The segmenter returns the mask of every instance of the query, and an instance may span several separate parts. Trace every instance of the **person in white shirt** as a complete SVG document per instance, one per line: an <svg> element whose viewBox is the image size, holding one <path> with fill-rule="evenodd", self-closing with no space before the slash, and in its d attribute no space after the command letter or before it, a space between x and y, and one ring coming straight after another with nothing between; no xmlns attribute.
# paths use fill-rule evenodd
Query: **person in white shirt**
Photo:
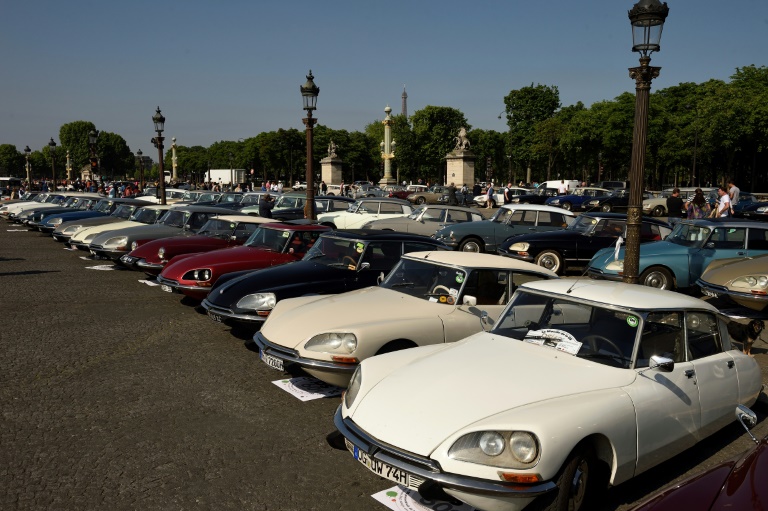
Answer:
<svg viewBox="0 0 768 511"><path fill-rule="evenodd" d="M559 186L558 187L558 194L561 195L566 195L568 190L566 185L564 182L564 180L561 180L561 182Z"/></svg>
<svg viewBox="0 0 768 511"><path fill-rule="evenodd" d="M718 189L719 198L716 217L726 217L730 215L731 206L730 199L728 193L724 187L720 186Z"/></svg>

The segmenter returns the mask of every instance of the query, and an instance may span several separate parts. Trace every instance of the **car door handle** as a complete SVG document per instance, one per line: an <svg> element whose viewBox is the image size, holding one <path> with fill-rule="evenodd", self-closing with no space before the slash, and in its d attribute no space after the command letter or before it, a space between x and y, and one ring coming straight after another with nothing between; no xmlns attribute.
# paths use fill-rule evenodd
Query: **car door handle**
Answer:
<svg viewBox="0 0 768 511"><path fill-rule="evenodd" d="M747 254L744 252L738 252L737 255L741 256L745 256Z"/></svg>
<svg viewBox="0 0 768 511"><path fill-rule="evenodd" d="M686 370L685 373L684 373L687 378L693 378L695 375L695 371L692 369L688 369L690 370Z"/></svg>
<svg viewBox="0 0 768 511"><path fill-rule="evenodd" d="M727 362L727 367L729 368L733 368L734 366L735 365L733 360L731 360Z"/></svg>

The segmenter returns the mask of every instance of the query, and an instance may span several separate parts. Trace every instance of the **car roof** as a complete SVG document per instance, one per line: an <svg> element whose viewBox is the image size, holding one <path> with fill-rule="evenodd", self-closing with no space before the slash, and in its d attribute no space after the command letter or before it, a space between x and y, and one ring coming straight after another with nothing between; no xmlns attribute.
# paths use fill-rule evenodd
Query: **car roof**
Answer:
<svg viewBox="0 0 768 511"><path fill-rule="evenodd" d="M221 208L210 206L198 206L190 204L182 204L180 205L173 205L172 208L174 210L180 210L188 212L218 213L225 212L229 210Z"/></svg>
<svg viewBox="0 0 768 511"><path fill-rule="evenodd" d="M461 251L426 251L424 252L412 252L402 256L406 258L433 261L438 263L465 267L503 269L536 271L538 273L547 274L553 277L557 277L557 274L540 266L530 263L511 258L497 256L493 254L465 252Z"/></svg>
<svg viewBox="0 0 768 511"><path fill-rule="evenodd" d="M355 201L362 202L389 202L394 203L411 206L411 203L406 200L401 199L397 198L383 197L368 197L364 198L360 198Z"/></svg>
<svg viewBox="0 0 768 511"><path fill-rule="evenodd" d="M270 221L270 219L248 215L236 214L225 214L223 215L217 215L216 218L221 219L228 221L248 223L266 223Z"/></svg>
<svg viewBox="0 0 768 511"><path fill-rule="evenodd" d="M590 217L595 218L602 218L617 219L626 220L628 214L607 212L596 211L594 212L587 212L582 214L582 216ZM668 223L658 219L647 216L642 216L640 221L655 224L667 227L671 226Z"/></svg>
<svg viewBox="0 0 768 511"><path fill-rule="evenodd" d="M569 300L581 300L639 310L662 310L669 309L673 310L690 309L707 310L717 313L718 309L703 300L672 291L662 290L641 285L586 278L547 280L525 283L521 287L558 295Z"/></svg>
<svg viewBox="0 0 768 511"><path fill-rule="evenodd" d="M576 216L573 212L565 210L561 208L552 206L545 205L531 204L504 204L500 208L516 210L531 210L565 214L567 216Z"/></svg>
<svg viewBox="0 0 768 511"><path fill-rule="evenodd" d="M758 227L768 229L768 224L753 219L729 217L719 217L715 218L693 219L685 219L680 221L679 223L688 223L696 225L702 225L714 227L743 227L747 226Z"/></svg>
<svg viewBox="0 0 768 511"><path fill-rule="evenodd" d="M347 230L338 230L330 232L325 236L332 236L350 239L357 239L367 241L414 241L431 243L437 246L443 246L443 243L429 237L421 235L388 230L368 229L349 229Z"/></svg>
<svg viewBox="0 0 768 511"><path fill-rule="evenodd" d="M462 210L480 214L476 208L472 208L468 206L462 206L446 205L442 204L438 205L429 204L420 205L416 206L416 209L423 209L427 208L432 209L438 209L442 210L446 209L457 210Z"/></svg>
<svg viewBox="0 0 768 511"><path fill-rule="evenodd" d="M262 225L262 226L267 228L283 230L314 231L331 232L329 227L319 224L313 224L294 222L283 222L273 221Z"/></svg>

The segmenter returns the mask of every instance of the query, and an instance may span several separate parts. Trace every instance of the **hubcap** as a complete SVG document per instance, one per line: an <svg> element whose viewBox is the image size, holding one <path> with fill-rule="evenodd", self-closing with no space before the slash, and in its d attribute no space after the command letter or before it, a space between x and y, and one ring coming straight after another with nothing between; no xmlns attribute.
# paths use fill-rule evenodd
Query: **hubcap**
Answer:
<svg viewBox="0 0 768 511"><path fill-rule="evenodd" d="M577 511L581 510L584 503L589 474L589 466L585 459L580 459L575 471L571 486L571 491L569 501L569 511Z"/></svg>
<svg viewBox="0 0 768 511"><path fill-rule="evenodd" d="M659 289L666 289L667 285L666 279L664 275L658 272L651 272L646 278L644 283L646 286L653 287Z"/></svg>
<svg viewBox="0 0 768 511"><path fill-rule="evenodd" d="M560 265L556 256L549 254L547 254L540 258L539 263L541 266L552 271L556 271Z"/></svg>
<svg viewBox="0 0 768 511"><path fill-rule="evenodd" d="M463 251L468 252L480 252L480 249L479 244L473 241L470 241L465 244L463 248Z"/></svg>

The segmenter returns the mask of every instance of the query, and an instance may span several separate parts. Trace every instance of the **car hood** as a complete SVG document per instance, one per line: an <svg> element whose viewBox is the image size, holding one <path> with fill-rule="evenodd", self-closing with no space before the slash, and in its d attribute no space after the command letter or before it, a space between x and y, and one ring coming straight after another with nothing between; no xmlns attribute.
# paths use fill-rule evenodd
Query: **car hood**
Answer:
<svg viewBox="0 0 768 511"><path fill-rule="evenodd" d="M479 333L428 356L418 356L420 348L414 348L411 362L401 366L376 383L354 406L351 418L370 435L408 451L427 456L452 434L479 421L503 412L545 400L630 385L637 376L634 370L613 368L548 348L489 333ZM372 384L365 382L366 372L363 364L362 379L365 388ZM452 410L452 413L435 413L436 410Z"/></svg>
<svg viewBox="0 0 768 511"><path fill-rule="evenodd" d="M368 327L379 327L380 322L392 323L392 318L402 321L421 318L434 318L454 312L454 306L432 302L389 289L374 286L336 295L332 295L306 303L302 299L281 301L271 314L269 321L260 329L264 336L274 343L293 348L298 348L313 335L323 332L358 330ZM284 315L291 325L290 329L285 329L285 323L281 320ZM386 314L382 316L382 307L386 307ZM392 325L392 330L396 333L396 326ZM337 314L342 309L345 314Z"/></svg>
<svg viewBox="0 0 768 511"><path fill-rule="evenodd" d="M178 259L172 259L163 271L163 276L174 278L171 274L176 275L180 275L191 269L202 268L213 268L224 265L240 262L254 262L260 259L280 255L275 252L246 246L237 246L239 247L225 248L188 256L183 256Z"/></svg>
<svg viewBox="0 0 768 511"><path fill-rule="evenodd" d="M162 247L167 249L172 248L175 250L183 250L198 247L204 248L213 245L219 245L226 244L226 241L216 238L201 235L197 235L189 231L185 231L180 234L171 238L151 241L142 245L129 254L137 257L144 257L149 254L157 254L158 249Z"/></svg>
<svg viewBox="0 0 768 511"><path fill-rule="evenodd" d="M715 261L709 265L700 278L706 282L721 285L726 285L736 278L747 275L765 275L768 271L768 254L762 256L746 259L742 258L738 258Z"/></svg>
<svg viewBox="0 0 768 511"><path fill-rule="evenodd" d="M129 236L129 241L133 240L154 239L176 235L182 232L182 228L168 226L160 224L140 224L136 226L124 228L114 229L99 235L94 238L92 242L95 245L100 245L108 239L113 237L124 236Z"/></svg>

